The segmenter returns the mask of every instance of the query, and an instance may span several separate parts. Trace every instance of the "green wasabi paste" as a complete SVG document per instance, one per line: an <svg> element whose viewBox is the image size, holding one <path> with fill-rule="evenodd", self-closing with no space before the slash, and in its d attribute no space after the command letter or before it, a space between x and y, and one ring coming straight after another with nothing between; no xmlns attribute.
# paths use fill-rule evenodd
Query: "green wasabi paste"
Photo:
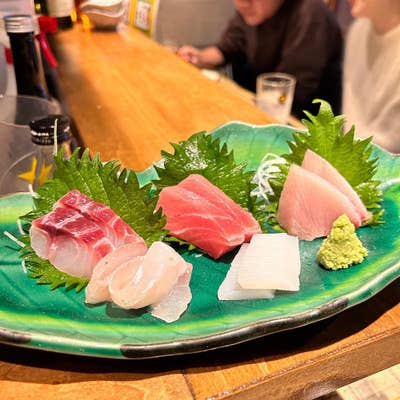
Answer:
<svg viewBox="0 0 400 400"><path fill-rule="evenodd" d="M356 235L354 226L346 215L343 215L336 219L328 236L323 242L317 256L317 261L327 269L335 270L349 267L351 265L361 263L368 252Z"/></svg>

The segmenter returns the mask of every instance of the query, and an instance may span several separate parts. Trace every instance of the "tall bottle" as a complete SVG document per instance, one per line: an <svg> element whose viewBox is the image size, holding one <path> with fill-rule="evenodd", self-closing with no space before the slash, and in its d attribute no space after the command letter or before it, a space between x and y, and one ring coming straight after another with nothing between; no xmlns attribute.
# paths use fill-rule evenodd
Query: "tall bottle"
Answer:
<svg viewBox="0 0 400 400"><path fill-rule="evenodd" d="M6 31L9 37L13 61L18 94L35 96L44 98L48 98L48 92L44 76L42 62L35 38L35 23L32 15L9 15L4 17Z"/></svg>
<svg viewBox="0 0 400 400"><path fill-rule="evenodd" d="M73 25L71 15L74 9L74 0L47 0L47 7L48 15L57 18L59 30L72 28Z"/></svg>

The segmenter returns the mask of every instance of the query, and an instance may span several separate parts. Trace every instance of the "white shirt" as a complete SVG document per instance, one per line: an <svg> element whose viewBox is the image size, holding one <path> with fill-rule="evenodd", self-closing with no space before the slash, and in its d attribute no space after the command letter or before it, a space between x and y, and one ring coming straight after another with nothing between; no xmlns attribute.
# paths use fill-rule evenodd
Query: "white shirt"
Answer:
<svg viewBox="0 0 400 400"><path fill-rule="evenodd" d="M346 129L354 124L356 128L355 134L362 139L373 135L373 142L394 153L400 153L400 25L383 35L376 34L370 21L366 19L359 19L354 22L349 31L346 44L344 63L343 98L343 113L346 118Z"/></svg>

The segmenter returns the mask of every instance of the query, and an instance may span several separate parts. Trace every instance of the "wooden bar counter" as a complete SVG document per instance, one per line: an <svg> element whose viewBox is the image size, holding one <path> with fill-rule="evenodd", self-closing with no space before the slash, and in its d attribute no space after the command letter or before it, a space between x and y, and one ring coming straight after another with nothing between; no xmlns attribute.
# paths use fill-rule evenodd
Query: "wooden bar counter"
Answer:
<svg viewBox="0 0 400 400"><path fill-rule="evenodd" d="M202 353L138 361L89 358L0 345L0 399L80 400L171 399L193 400L214 399L312 399L351 382L400 362L400 280L397 280L369 300L328 319L300 328L264 337L238 345ZM242 98L239 92L206 78L196 69L141 34L127 27L117 32L84 32L79 26L55 36L62 92L79 131L81 142L93 152L100 152L103 160L118 159L127 167L140 171L160 158L160 149L171 150L169 143L185 139L199 130L210 130L228 121L237 120L255 124L266 124L274 121Z"/></svg>

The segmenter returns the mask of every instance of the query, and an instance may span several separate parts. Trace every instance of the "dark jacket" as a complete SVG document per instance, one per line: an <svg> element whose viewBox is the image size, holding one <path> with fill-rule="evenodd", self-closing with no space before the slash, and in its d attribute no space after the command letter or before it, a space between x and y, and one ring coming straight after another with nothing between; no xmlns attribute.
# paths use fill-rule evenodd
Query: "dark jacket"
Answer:
<svg viewBox="0 0 400 400"><path fill-rule="evenodd" d="M294 75L297 80L293 106L293 112L299 117L303 109L312 110L311 101L315 98L321 98L330 102L337 113L340 109L341 85L342 36L334 14L325 4L322 0L286 0L275 15L257 26L248 26L238 12L232 19L217 46L223 54L226 62L231 62L233 67L234 79L243 86L254 91L257 75L266 72L284 72Z"/></svg>

